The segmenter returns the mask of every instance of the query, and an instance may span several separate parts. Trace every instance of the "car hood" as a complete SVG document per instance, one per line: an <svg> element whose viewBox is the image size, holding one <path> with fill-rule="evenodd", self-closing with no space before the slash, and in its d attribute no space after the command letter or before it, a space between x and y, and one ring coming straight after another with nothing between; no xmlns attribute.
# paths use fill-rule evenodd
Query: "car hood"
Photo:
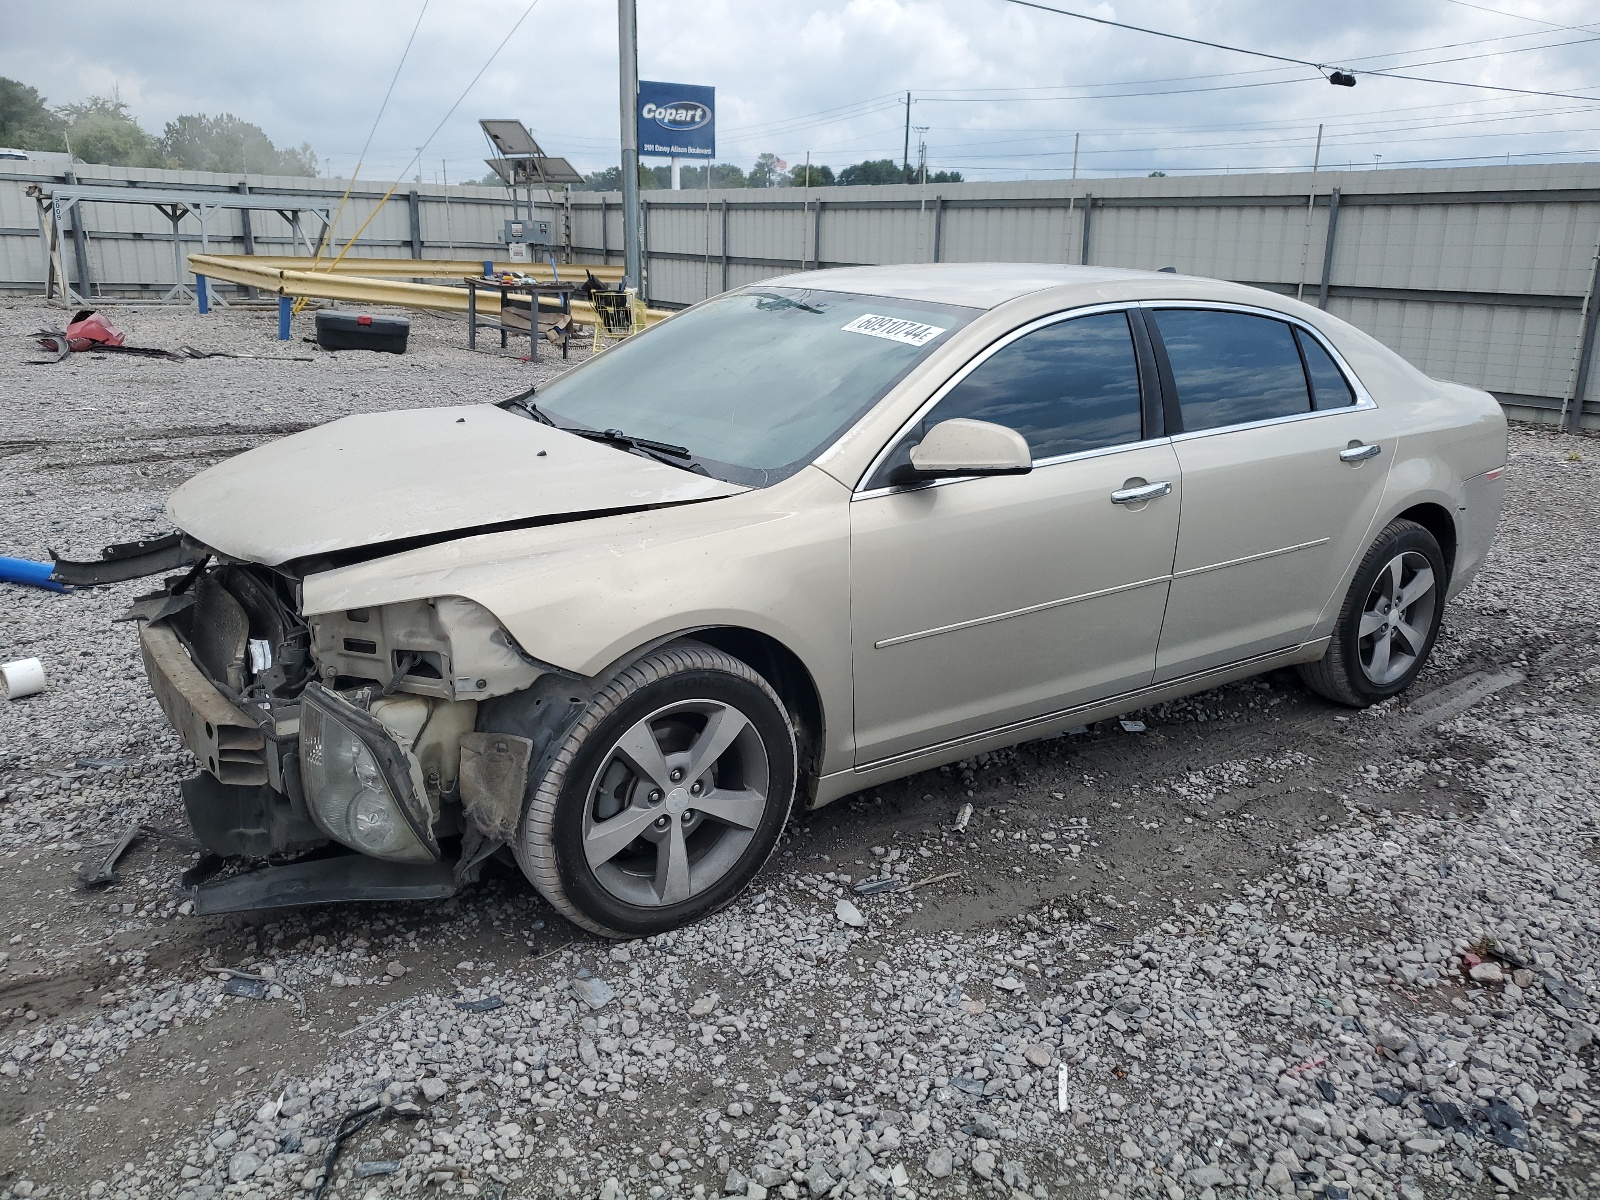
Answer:
<svg viewBox="0 0 1600 1200"><path fill-rule="evenodd" d="M743 492L746 488L655 461L485 405L412 410L353 416L264 445L214 466L181 485L169 498L166 512L180 530L222 554L267 565L391 544L398 549L458 533L481 532L703 500Z"/></svg>

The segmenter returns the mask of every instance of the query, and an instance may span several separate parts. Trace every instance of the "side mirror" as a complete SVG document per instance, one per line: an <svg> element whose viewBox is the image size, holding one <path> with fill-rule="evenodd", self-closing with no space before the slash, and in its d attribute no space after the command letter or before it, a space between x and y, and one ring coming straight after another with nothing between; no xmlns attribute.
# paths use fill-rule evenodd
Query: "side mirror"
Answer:
<svg viewBox="0 0 1600 1200"><path fill-rule="evenodd" d="M910 453L911 472L917 480L952 476L1023 474L1032 470L1031 451L1025 439L1014 430L994 423L954 417L935 425Z"/></svg>

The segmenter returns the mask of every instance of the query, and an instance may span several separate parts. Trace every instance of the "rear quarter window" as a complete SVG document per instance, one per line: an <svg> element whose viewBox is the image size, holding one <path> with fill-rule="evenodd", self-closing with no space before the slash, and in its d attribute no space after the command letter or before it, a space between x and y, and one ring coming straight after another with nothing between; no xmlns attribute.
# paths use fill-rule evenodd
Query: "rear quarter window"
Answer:
<svg viewBox="0 0 1600 1200"><path fill-rule="evenodd" d="M1304 331L1296 329L1295 335L1302 353L1312 392L1313 407L1319 410L1334 409L1354 404L1356 398L1353 389L1330 355L1317 339Z"/></svg>

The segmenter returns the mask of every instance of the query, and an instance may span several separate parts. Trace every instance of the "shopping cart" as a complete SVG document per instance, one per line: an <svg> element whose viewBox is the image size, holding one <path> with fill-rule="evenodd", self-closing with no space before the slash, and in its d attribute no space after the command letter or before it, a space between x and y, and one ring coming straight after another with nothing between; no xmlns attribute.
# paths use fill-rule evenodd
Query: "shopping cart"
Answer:
<svg viewBox="0 0 1600 1200"><path fill-rule="evenodd" d="M596 290L591 292L589 298L598 319L595 328L593 349L596 354L604 348L604 337L618 341L645 327L645 303L638 297L636 289L629 288L624 291Z"/></svg>

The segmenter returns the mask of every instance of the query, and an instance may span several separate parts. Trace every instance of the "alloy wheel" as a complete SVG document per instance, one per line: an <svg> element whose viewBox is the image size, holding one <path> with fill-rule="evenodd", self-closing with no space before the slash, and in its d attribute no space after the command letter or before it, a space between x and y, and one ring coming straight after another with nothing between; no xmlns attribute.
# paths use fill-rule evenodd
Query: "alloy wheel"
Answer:
<svg viewBox="0 0 1600 1200"><path fill-rule="evenodd" d="M1425 555L1408 549L1391 559L1377 577L1363 607L1358 634L1359 657L1363 674L1372 683L1383 688L1392 685L1408 673L1425 650L1438 602L1435 574Z"/></svg>
<svg viewBox="0 0 1600 1200"><path fill-rule="evenodd" d="M626 903L647 908L679 904L711 888L736 867L767 811L771 769L763 740L748 717L727 702L688 699L660 708L633 724L612 744L595 775L583 811L582 848L590 870L605 891Z"/></svg>

